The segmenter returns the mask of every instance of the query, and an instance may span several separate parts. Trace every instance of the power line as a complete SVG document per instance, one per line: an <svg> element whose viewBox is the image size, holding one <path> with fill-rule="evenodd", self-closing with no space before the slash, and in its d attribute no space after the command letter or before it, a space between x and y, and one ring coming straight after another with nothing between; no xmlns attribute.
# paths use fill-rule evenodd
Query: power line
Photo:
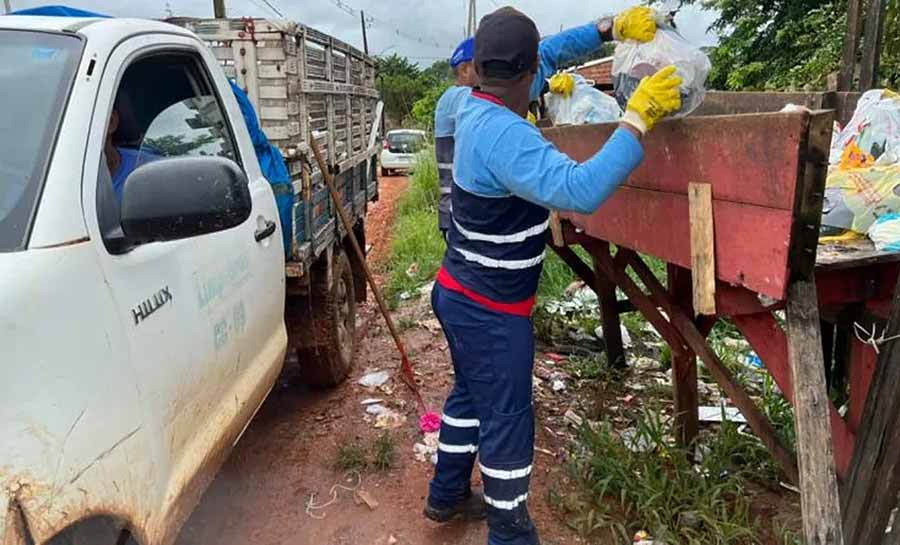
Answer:
<svg viewBox="0 0 900 545"><path fill-rule="evenodd" d="M274 6L270 0L261 0L265 5L280 17L282 18L286 18L286 17L282 11Z"/></svg>
<svg viewBox="0 0 900 545"><path fill-rule="evenodd" d="M371 28L376 25L380 26L389 31L395 35L417 43L443 49L452 49L453 46L449 46L441 43L434 39L428 39L408 33L393 25L387 20L372 15L368 13L364 15L364 19L367 28ZM359 16L360 10L353 7L343 0L329 0L333 5L345 13L354 17Z"/></svg>
<svg viewBox="0 0 900 545"><path fill-rule="evenodd" d="M264 10L268 9L270 11L278 17L283 19L287 18L283 12L279 9L269 0L249 0L253 3Z"/></svg>

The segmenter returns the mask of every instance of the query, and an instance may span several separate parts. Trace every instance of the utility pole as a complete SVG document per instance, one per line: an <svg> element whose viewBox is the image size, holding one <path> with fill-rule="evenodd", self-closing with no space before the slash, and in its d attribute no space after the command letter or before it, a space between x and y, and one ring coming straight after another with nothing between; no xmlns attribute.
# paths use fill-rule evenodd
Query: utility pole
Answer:
<svg viewBox="0 0 900 545"><path fill-rule="evenodd" d="M365 54L369 55L369 50L368 46L367 37L366 23L365 18L364 11L360 10L362 34L364 49Z"/></svg>
<svg viewBox="0 0 900 545"><path fill-rule="evenodd" d="M476 0L469 0L468 16L467 23L467 38L472 37L476 33L477 27Z"/></svg>
<svg viewBox="0 0 900 545"><path fill-rule="evenodd" d="M11 13L12 10L11 5L11 0L4 0L5 13L7 14Z"/></svg>
<svg viewBox="0 0 900 545"><path fill-rule="evenodd" d="M213 0L214 17L218 19L222 19L226 18L225 0Z"/></svg>

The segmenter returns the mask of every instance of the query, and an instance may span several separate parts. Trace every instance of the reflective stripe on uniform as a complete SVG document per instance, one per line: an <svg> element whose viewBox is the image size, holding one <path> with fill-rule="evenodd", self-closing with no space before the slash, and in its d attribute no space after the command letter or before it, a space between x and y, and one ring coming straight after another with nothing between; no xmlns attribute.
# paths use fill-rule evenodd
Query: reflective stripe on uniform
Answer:
<svg viewBox="0 0 900 545"><path fill-rule="evenodd" d="M438 163L437 167L440 169L448 170L452 170L454 164L450 163Z"/></svg>
<svg viewBox="0 0 900 545"><path fill-rule="evenodd" d="M528 494L524 493L513 500L508 501L496 500L486 495L484 497L485 503L495 508L502 510L514 510L521 504L527 500Z"/></svg>
<svg viewBox="0 0 900 545"><path fill-rule="evenodd" d="M517 270L527 269L535 266L541 264L545 256L545 252L542 251L541 254L534 258L519 260L503 260L495 259L485 256L457 247L452 248L462 255L467 261L477 263L485 267L498 269Z"/></svg>
<svg viewBox="0 0 900 545"><path fill-rule="evenodd" d="M450 445L442 443L438 443L438 450L441 451L452 454L459 454L476 453L478 450L478 446L474 444L460 445Z"/></svg>
<svg viewBox="0 0 900 545"><path fill-rule="evenodd" d="M441 422L453 427L458 428L476 428L480 426L480 421L477 419L472 419L456 418L449 416L442 413Z"/></svg>
<svg viewBox="0 0 900 545"><path fill-rule="evenodd" d="M452 190L452 188L450 187L441 187L440 190L440 194L445 195L451 194Z"/></svg>
<svg viewBox="0 0 900 545"><path fill-rule="evenodd" d="M454 224L461 235L468 240L490 242L498 244L507 243L517 243L522 242L531 237L542 234L546 231L549 225L549 218L545 222L528 228L518 232L506 235L496 235L481 233L465 229L454 219Z"/></svg>
<svg viewBox="0 0 900 545"><path fill-rule="evenodd" d="M489 468L482 464L479 464L482 475L501 480L514 480L529 476L532 471L532 464L524 468L512 470L501 470Z"/></svg>

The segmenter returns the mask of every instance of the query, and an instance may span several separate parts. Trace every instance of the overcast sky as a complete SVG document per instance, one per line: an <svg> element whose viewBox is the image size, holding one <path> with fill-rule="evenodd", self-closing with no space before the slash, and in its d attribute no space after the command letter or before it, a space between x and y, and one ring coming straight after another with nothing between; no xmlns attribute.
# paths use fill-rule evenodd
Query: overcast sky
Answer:
<svg viewBox="0 0 900 545"><path fill-rule="evenodd" d="M364 10L369 21L368 35L370 52L376 54L397 52L426 67L437 59L449 57L453 49L464 36L467 0L225 0L229 16L277 17L272 9L282 12L287 18L301 22L362 48L362 39L359 9ZM563 28L585 23L603 15L616 13L626 7L638 4L638 0L606 0L602 1L568 0L478 0L478 17L503 5L513 5L533 18L543 34L555 33ZM213 0L10 0L14 9L50 4L65 4L118 16L158 18L168 15L211 17ZM676 22L683 35L695 45L714 45L714 36L706 32L715 15L695 8L684 8L678 14Z"/></svg>

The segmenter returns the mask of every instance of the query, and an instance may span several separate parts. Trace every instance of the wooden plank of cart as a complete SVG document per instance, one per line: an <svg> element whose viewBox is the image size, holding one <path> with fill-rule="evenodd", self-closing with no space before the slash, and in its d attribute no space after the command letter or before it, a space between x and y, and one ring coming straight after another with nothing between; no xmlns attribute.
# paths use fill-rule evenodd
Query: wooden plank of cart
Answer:
<svg viewBox="0 0 900 545"><path fill-rule="evenodd" d="M701 110L687 118L664 122L644 139L645 162L594 215L563 215L565 246L553 248L599 294L604 332L619 332L619 312L633 308L642 313L672 348L677 433L681 442L690 443L698 432L697 356L782 466L789 480L801 484L808 543L838 543L839 538L810 540L808 519L839 518L834 475L842 480L847 475L877 357L875 349L846 332L859 323L868 329L887 317L900 265L899 254L880 253L862 243L851 247L818 247L818 239L833 122L850 118L858 96L839 93L711 93ZM743 334L796 411L798 431L798 456L779 441L770 422L720 361L706 339L716 320L729 318ZM711 189L715 264L714 313L696 316L693 308L691 228L688 190L690 184L708 184ZM561 150L577 160L585 160L600 148L615 128L613 124L545 129L545 134ZM846 365L849 373L849 409L843 417L828 399L825 383L825 365ZM654 277L641 255L653 256L668 264L667 287ZM626 361L617 334L607 339L609 362ZM581 260L568 245L581 245L593 258L593 268ZM628 296L630 304L614 300L617 287ZM809 110L780 111L788 104L807 106ZM786 309L786 323L783 327L775 312ZM833 334L835 324L841 333L837 343ZM643 287L634 282L628 271L640 279ZM835 512L807 513L816 508Z"/></svg>

